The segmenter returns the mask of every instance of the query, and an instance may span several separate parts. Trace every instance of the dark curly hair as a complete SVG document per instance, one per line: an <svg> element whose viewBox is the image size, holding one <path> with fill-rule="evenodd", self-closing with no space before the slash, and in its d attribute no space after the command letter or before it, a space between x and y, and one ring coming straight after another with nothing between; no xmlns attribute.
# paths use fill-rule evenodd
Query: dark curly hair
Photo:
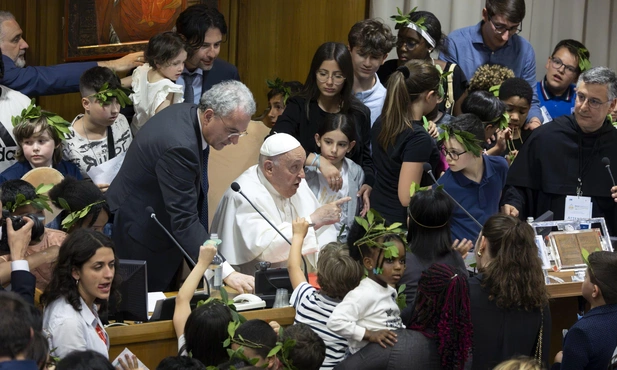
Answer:
<svg viewBox="0 0 617 370"><path fill-rule="evenodd" d="M499 91L499 99L503 101L508 99L513 96L522 98L526 99L528 104L531 105L532 100L533 96L533 90L527 81L521 78L515 78L509 78L502 82Z"/></svg>
<svg viewBox="0 0 617 370"><path fill-rule="evenodd" d="M62 209L58 199L65 199L72 213L83 209L89 205L105 199L105 197L101 190L93 183L87 180L78 180L72 177L66 177L63 181L54 186L49 192L49 197L52 203ZM101 212L105 212L110 217L110 212L108 202L103 202L92 206L87 214L92 216L88 224L84 225L89 216L79 219L71 228L68 232L84 227L89 228L93 226ZM60 218L63 219L71 213L65 210L60 213Z"/></svg>
<svg viewBox="0 0 617 370"><path fill-rule="evenodd" d="M548 304L548 295L545 284L541 261L538 255L534 232L531 226L517 218L501 214L497 214L489 218L485 223L481 234L488 242L488 250L492 259L490 263L480 271L483 273L482 287L489 292L489 300L494 300L497 306L502 309L514 309L521 308L528 311L542 308Z"/></svg>
<svg viewBox="0 0 617 370"><path fill-rule="evenodd" d="M441 361L442 369L463 369L472 347L472 334L473 330L471 318L470 303L467 278L461 274L454 267L437 263L422 272L418 285L414 311L408 329L419 331L426 337L437 341Z"/></svg>
<svg viewBox="0 0 617 370"><path fill-rule="evenodd" d="M84 264L94 256L99 248L105 247L114 250L114 243L109 237L99 232L88 229L79 229L72 233L65 239L60 248L59 253L52 277L50 282L41 296L40 301L43 306L47 306L57 299L64 298L77 311L81 310L80 296L76 282L72 274L73 270L82 268ZM119 276L116 272L112 281L110 295L120 296L116 289L119 283ZM94 303L100 303L107 307L106 300L101 300L97 298ZM118 259L116 255L115 260L115 265L118 266Z"/></svg>

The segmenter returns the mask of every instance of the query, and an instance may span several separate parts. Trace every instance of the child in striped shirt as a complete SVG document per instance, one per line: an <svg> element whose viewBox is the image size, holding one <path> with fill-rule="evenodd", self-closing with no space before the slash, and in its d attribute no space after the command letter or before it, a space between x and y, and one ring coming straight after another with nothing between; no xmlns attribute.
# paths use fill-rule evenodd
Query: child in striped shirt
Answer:
<svg viewBox="0 0 617 370"><path fill-rule="evenodd" d="M328 244L319 252L317 264L317 280L320 290L313 287L307 282L301 267L302 261L301 250L303 241L310 225L302 218L298 218L292 223L293 237L288 262L288 270L292 285L294 289L290 301L296 310L295 323L305 323L323 339L326 345L326 357L320 369L333 369L338 363L344 359L348 346L347 339L335 334L326 327L327 322L334 309L342 300L347 293L358 285L363 275L362 265L349 256L346 246L342 243L334 242Z"/></svg>

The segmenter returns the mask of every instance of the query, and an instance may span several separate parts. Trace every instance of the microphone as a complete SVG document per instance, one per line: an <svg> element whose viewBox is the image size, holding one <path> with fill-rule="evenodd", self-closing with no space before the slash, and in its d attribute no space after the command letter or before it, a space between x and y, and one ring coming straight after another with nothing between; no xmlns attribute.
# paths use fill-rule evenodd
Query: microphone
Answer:
<svg viewBox="0 0 617 370"><path fill-rule="evenodd" d="M481 230L484 227L458 202L444 189L441 190L471 219L478 225ZM423 170L428 173L436 185L438 185L438 183L432 172L432 168L430 164L425 162L423 165Z"/></svg>
<svg viewBox="0 0 617 370"><path fill-rule="evenodd" d="M258 212L258 213L287 243L291 246L291 243L287 237L263 214L251 201L242 191L240 185L236 182L232 182L231 187L232 190L240 194L243 198L247 200L254 210ZM308 282L308 275L306 262L303 255L302 258L305 276Z"/></svg>
<svg viewBox="0 0 617 370"><path fill-rule="evenodd" d="M613 187L616 186L614 177L613 176L610 166L610 159L607 157L603 157L601 161L602 161L602 163L605 167L607 170L610 176L612 181Z"/></svg>
<svg viewBox="0 0 617 370"><path fill-rule="evenodd" d="M197 266L195 262L186 251L173 236L167 229L157 218L153 208L150 206L145 207L145 211L149 213L151 218L156 222L159 226L167 235L173 242L177 247L183 254L187 260L191 263L192 267L193 267Z"/></svg>

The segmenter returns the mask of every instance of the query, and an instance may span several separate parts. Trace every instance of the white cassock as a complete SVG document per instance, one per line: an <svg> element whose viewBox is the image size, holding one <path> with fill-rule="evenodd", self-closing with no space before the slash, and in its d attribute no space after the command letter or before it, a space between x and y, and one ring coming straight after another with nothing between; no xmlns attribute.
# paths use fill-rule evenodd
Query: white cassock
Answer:
<svg viewBox="0 0 617 370"><path fill-rule="evenodd" d="M242 273L253 275L256 270L254 265L261 261L270 261L273 267L284 267L287 263L290 246L251 206L240 194L229 188L224 194L217 208L211 227L211 232L217 233L222 242L219 250L229 263ZM236 180L242 191L269 220L291 241L292 237L292 221L297 217L308 217L321 206L303 178L295 195L290 198L283 198L265 178L258 165L254 165L241 174ZM306 235L302 249L302 253L312 265L316 266L316 253L325 245L336 240L336 230L331 224L315 230L311 227Z"/></svg>

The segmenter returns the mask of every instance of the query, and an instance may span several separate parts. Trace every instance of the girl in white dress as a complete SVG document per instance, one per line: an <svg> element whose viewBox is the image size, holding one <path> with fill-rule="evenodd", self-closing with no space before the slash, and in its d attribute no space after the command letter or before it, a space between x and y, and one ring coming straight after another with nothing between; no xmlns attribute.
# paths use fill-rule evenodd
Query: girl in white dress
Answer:
<svg viewBox="0 0 617 370"><path fill-rule="evenodd" d="M173 32L164 32L154 36L150 39L145 55L146 63L133 71L131 87L134 92L129 96L133 102L135 113L131 126L134 136L149 118L171 104L183 102L183 87L174 82L181 76L184 69L184 63L187 57L186 44L182 36Z"/></svg>

